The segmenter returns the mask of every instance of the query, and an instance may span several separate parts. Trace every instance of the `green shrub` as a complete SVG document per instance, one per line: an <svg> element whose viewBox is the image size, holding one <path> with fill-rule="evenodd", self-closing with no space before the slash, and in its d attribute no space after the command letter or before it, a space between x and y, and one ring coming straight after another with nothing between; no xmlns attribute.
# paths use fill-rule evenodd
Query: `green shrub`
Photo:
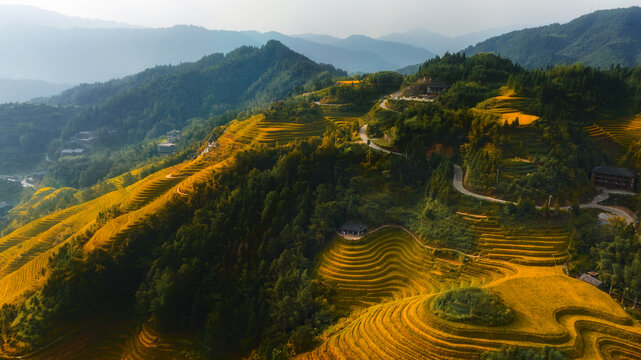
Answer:
<svg viewBox="0 0 641 360"><path fill-rule="evenodd" d="M469 287L448 291L438 296L435 300L433 306L433 310L437 316L449 321L470 323L475 325L498 326L509 324L513 319L514 315L512 310L496 295L482 289L473 287Z"/></svg>

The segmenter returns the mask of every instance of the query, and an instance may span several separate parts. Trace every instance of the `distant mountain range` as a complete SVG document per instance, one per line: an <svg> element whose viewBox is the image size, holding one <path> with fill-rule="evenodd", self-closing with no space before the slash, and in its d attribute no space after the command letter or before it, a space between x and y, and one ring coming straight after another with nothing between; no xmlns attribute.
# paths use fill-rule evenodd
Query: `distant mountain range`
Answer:
<svg viewBox="0 0 641 360"><path fill-rule="evenodd" d="M41 9L33 6L23 5L0 5L0 26L23 24L27 24L61 28L83 27L86 28L140 28L138 26L117 22L107 21L95 19L88 19L64 15L53 11Z"/></svg>
<svg viewBox="0 0 641 360"><path fill-rule="evenodd" d="M453 37L443 35L431 32L421 29L413 29L403 33L394 33L382 36L377 39L381 40L407 44L423 48L428 49L436 54L441 55L447 52L457 52L484 40L499 35L515 30L526 27L522 25L511 25L505 27L495 28Z"/></svg>
<svg viewBox="0 0 641 360"><path fill-rule="evenodd" d="M593 66L608 66L612 64L631 66L641 64L641 9L637 7L625 9L600 11L581 17L563 25L557 24L512 32L491 38L486 38L520 27L514 26L487 30L455 37L449 37L418 29L382 36L377 39L361 35L354 35L343 39L319 34L289 35L273 32L209 30L201 27L181 25L168 28L137 28L131 25L98 20L76 18L28 6L0 5L0 80L0 88L0 102L17 101L51 95L52 91L63 88L60 84L72 84L102 82L130 75L158 65L167 65L193 61L214 53L226 53L245 45L259 47L273 39L316 62L329 64L352 73L391 70L407 73L413 73L419 65L437 54L459 51L467 47L465 53L493 52L509 58L527 67L539 67L580 61ZM38 83L31 80L43 81L51 84Z"/></svg>
<svg viewBox="0 0 641 360"><path fill-rule="evenodd" d="M636 66L641 65L641 8L637 7L630 8L598 11L575 19L565 24L555 24L512 32L486 40L474 46L469 47L464 51L469 55L484 52L491 52L508 58L528 68L537 67L544 67L560 64L570 64L578 62L597 67L607 67L613 64L619 64L623 66Z"/></svg>
<svg viewBox="0 0 641 360"><path fill-rule="evenodd" d="M73 85L51 83L40 80L3 79L0 79L0 104L10 102L22 102L30 100L36 97L48 97L59 93L71 87Z"/></svg>

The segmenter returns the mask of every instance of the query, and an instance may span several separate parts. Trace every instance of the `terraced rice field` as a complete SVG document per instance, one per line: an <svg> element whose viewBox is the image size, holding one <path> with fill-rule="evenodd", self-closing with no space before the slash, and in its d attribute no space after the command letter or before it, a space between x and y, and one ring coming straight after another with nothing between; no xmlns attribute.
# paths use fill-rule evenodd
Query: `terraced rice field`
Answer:
<svg viewBox="0 0 641 360"><path fill-rule="evenodd" d="M483 261L479 261L439 258L434 256L433 251L422 246L409 234L396 228L385 228L361 240L346 240L338 237L321 257L318 273L330 284L336 285L341 291L337 302L343 306L368 306L389 299L397 299L421 294L438 292L471 284L478 285L502 276L502 272L488 267Z"/></svg>
<svg viewBox="0 0 641 360"><path fill-rule="evenodd" d="M595 121L595 123L585 128L585 129L592 137L605 137L627 148L641 140L641 114L635 115L604 115L603 119Z"/></svg>
<svg viewBox="0 0 641 360"><path fill-rule="evenodd" d="M570 358L595 359L641 359L641 325L633 321L608 295L581 281L564 276L553 267L515 265L490 259L438 259L409 235L397 229L386 228L357 241L351 241L337 238L320 258L318 272L320 278L338 289L337 304L353 309L352 314L324 333L321 345L311 352L300 355L299 359L476 359L481 352L498 349L505 345L532 347L552 346L561 350ZM431 302L439 291L467 285L486 287L499 294L515 312L515 321L505 326L493 327L469 325L442 320L431 312ZM469 216L483 220L483 216Z"/></svg>
<svg viewBox="0 0 641 360"><path fill-rule="evenodd" d="M553 227L545 228L512 229L500 224L495 218L477 219L466 219L471 226L472 233L476 236L479 250L481 255L488 258L508 261L513 263L537 266L560 266L569 260L569 253L565 250L569 247L570 235L565 229Z"/></svg>
<svg viewBox="0 0 641 360"><path fill-rule="evenodd" d="M311 123L279 122L267 121L262 113L242 121L234 121L229 124L226 130L217 140L219 145L207 154L194 160L173 168L165 169L144 179L128 188L128 196L122 200L120 207L125 213L109 222L95 233L85 247L85 251L89 252L97 248L109 250L114 241L123 239L140 225L145 219L163 206L170 199L175 196L186 197L193 189L195 184L211 179L214 172L225 166L232 160L235 153L242 150L264 145L284 144L298 140L322 135L331 124L326 120Z"/></svg>
<svg viewBox="0 0 641 360"><path fill-rule="evenodd" d="M497 96L484 102L484 107L476 110L488 112L499 117L503 123L513 124L518 119L519 125L524 126L529 125L539 119L538 116L527 114L522 111L527 105L527 104L531 99L519 97L507 96Z"/></svg>
<svg viewBox="0 0 641 360"><path fill-rule="evenodd" d="M57 359L80 360L88 359L109 360L179 359L184 357L180 352L191 340L158 333L148 323L137 327L134 321L126 320L106 320L102 323L92 324L73 333L31 354L26 355L21 359L32 360Z"/></svg>
<svg viewBox="0 0 641 360"><path fill-rule="evenodd" d="M507 180L511 180L521 176L523 176L533 172L537 169L537 165L530 161L522 159L504 159L501 164L500 172L500 176Z"/></svg>

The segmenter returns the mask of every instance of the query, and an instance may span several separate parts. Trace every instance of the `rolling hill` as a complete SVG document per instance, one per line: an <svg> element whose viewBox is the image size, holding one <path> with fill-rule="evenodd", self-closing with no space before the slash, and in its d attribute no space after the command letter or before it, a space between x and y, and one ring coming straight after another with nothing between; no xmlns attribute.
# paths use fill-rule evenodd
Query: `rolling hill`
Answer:
<svg viewBox="0 0 641 360"><path fill-rule="evenodd" d="M565 24L555 24L512 32L488 39L476 45L465 48L465 54L470 55L486 52L491 52L508 58L528 68L542 68L559 64L570 64L578 62L597 67L607 67L611 65L636 66L641 64L641 15L641 8L637 7L630 8L598 11L580 17Z"/></svg>

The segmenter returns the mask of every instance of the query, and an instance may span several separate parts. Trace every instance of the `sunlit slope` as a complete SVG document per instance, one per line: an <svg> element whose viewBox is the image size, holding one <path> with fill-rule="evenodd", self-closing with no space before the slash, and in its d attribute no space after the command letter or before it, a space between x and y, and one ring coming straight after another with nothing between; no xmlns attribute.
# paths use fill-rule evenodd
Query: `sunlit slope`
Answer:
<svg viewBox="0 0 641 360"><path fill-rule="evenodd" d="M476 236L480 252L484 257L503 260L519 264L545 266L559 266L569 260L568 248L571 235L565 229L557 227L545 227L515 228L503 225L493 218L475 219L471 224L472 231Z"/></svg>
<svg viewBox="0 0 641 360"><path fill-rule="evenodd" d="M596 120L595 123L585 128L588 133L594 137L605 137L614 141L627 148L641 140L641 114L635 115L603 115L601 119Z"/></svg>
<svg viewBox="0 0 641 360"><path fill-rule="evenodd" d="M518 118L518 124L522 126L531 124L535 121L539 119L538 116L527 114L525 110L532 99L528 98L502 95L487 100L478 105L475 109L476 111L489 113L498 117L502 123L513 124Z"/></svg>
<svg viewBox="0 0 641 360"><path fill-rule="evenodd" d="M335 286L338 292L338 303L355 309L353 314L326 332L321 345L313 351L299 356L305 359L476 359L481 352L499 349L505 345L532 347L553 346L564 352L570 358L595 359L641 359L641 326L635 322L606 294L588 284L561 274L560 269L553 267L514 265L500 261L470 258L463 262L436 258L409 235L400 230L389 229L376 232L358 241L336 239L320 259L318 274L321 279ZM493 327L450 322L437 317L431 310L431 304L437 292L470 284L492 289L515 311L515 320L508 325Z"/></svg>
<svg viewBox="0 0 641 360"><path fill-rule="evenodd" d="M39 285L45 280L48 261L57 248L79 236L92 235L85 247L86 253L98 248L109 250L114 240L121 239L140 225L143 220L165 206L169 200L188 197L195 184L205 181L211 181L213 173L233 161L233 155L240 150L264 145L281 144L322 135L330 126L339 126L324 118L310 123L268 122L262 113L245 120L232 122L218 141L218 145L202 156L178 165L161 170L127 187L123 187L122 176L111 180L119 189L88 202L53 213L19 228L0 239L0 304L11 301L24 292ZM26 206L34 206L61 191L50 188L45 188L37 192ZM108 212L117 215L113 218L97 221L100 212Z"/></svg>
<svg viewBox="0 0 641 360"><path fill-rule="evenodd" d="M143 360L148 359L169 360L186 358L180 351L187 346L189 340L181 337L158 333L148 323L138 326L131 320L107 320L101 323L92 323L37 351L20 358L30 360L58 359L75 360L95 359L100 360Z"/></svg>
<svg viewBox="0 0 641 360"><path fill-rule="evenodd" d="M368 306L382 301L435 292L470 285L476 285L502 277L507 270L494 268L481 261L467 260L455 258L439 258L434 255L432 250L424 247L408 233L397 228L384 228L360 240L346 240L342 238L336 238L326 251L321 255L318 273L328 283L341 289L337 303L349 306Z"/></svg>
<svg viewBox="0 0 641 360"><path fill-rule="evenodd" d="M9 302L24 292L44 281L46 274L45 270L51 256L55 250L75 237L83 234L94 223L100 212L116 204L127 190L121 189L80 205L75 206L34 221L16 230L0 239L0 303Z"/></svg>
<svg viewBox="0 0 641 360"><path fill-rule="evenodd" d="M233 155L239 151L262 145L277 144L284 144L294 141L322 135L330 124L329 120L325 119L311 123L268 122L262 113L245 120L231 122L224 133L217 140L218 145L208 153L193 160L176 167L166 169L147 178L122 201L121 209L126 210L123 214L110 221L95 233L85 246L85 251L91 251L97 248L108 250L114 240L122 239L135 229L149 216L162 207L173 198L188 196L193 189L194 184L212 179L213 173L233 160Z"/></svg>

